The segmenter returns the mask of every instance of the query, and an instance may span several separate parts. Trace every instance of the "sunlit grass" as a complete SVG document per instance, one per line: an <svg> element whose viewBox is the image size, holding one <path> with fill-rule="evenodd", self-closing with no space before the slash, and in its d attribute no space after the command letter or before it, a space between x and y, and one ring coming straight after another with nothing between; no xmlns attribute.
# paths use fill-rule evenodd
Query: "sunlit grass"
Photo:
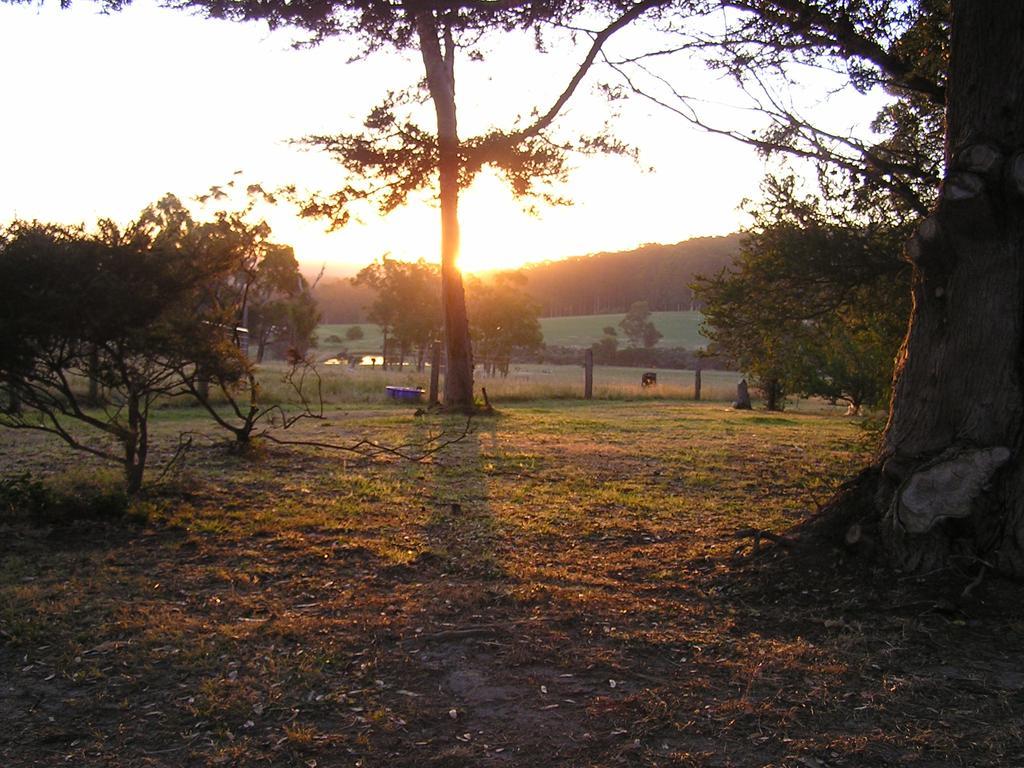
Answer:
<svg viewBox="0 0 1024 768"><path fill-rule="evenodd" d="M485 387L492 402L514 402L551 399L582 399L584 386L584 371L582 365L513 364L507 376L485 376L478 370L475 380L477 390ZM320 365L319 390L317 380L308 377L305 392L311 398L319 391L328 404L392 402L386 397L385 386L429 388L429 371L417 372L409 365L403 370L387 370ZM594 398L600 400L688 400L694 398L694 371L657 370L658 384L650 387L641 387L642 369L612 366L594 366ZM264 404L287 404L297 401L296 393L284 379L287 368L281 363L268 363L259 367L260 399ZM730 401L735 399L738 374L724 371L703 371L701 399L711 401Z"/></svg>
<svg viewBox="0 0 1024 768"><path fill-rule="evenodd" d="M57 734L62 764L147 762L171 748L166 764L333 764L458 765L489 764L494 745L533 764L584 765L625 744L630 763L700 765L713 759L677 760L666 752L709 754L724 744L739 764L788 764L790 754L821 755L856 736L854 765L883 764L888 749L949 764L960 749L972 764L1015 764L1001 758L1018 740L1012 699L979 685L951 692L950 682L920 665L963 644L981 630L949 623L938 614L871 614L862 601L869 588L859 581L821 583L796 576L776 592L737 592L734 531L751 526L780 532L801 519L867 459L854 421L826 412L735 412L722 403L664 399L583 401L550 399L503 403L497 417L477 418L467 438L421 463L354 460L334 451L270 445L244 455L227 451L224 438L197 440L172 479L150 485L148 524L97 522L47 528L0 520L0 651L9 662L4 695L13 697L0 748L18 764L52 749L38 735ZM294 428L296 437L341 442L363 436L396 445L466 421L378 403L343 403ZM91 466L50 439L0 441L0 463L38 474ZM161 412L153 418L155 461L166 458L182 429L207 434L210 424L196 408ZM967 697L943 711L943 733L956 728L973 747L950 746L927 714L952 696ZM592 744L583 734L603 734L584 759L551 760L551 744ZM469 670L483 679L476 705L453 687L453 675ZM1021 632L1010 628L1000 640L1002 652ZM893 716L918 713L893 732ZM65 737L65 723L88 723Z"/></svg>

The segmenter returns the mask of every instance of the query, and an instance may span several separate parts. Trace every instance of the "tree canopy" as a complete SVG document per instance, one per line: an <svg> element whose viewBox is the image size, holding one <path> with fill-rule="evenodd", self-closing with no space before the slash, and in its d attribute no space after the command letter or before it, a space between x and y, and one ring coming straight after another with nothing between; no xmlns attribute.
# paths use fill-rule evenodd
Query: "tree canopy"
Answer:
<svg viewBox="0 0 1024 768"><path fill-rule="evenodd" d="M631 305L626 315L619 324L632 346L636 347L641 346L647 349L653 348L662 337L661 333L650 319L651 312L647 301L637 301Z"/></svg>
<svg viewBox="0 0 1024 768"><path fill-rule="evenodd" d="M129 493L140 488L148 454L148 414L158 400L185 392L181 372L204 364L236 382L245 372L245 362L232 340L235 307L224 307L217 294L239 267L239 256L220 224L198 226L176 198L169 196L144 210L137 220L123 229L106 219L95 230L15 221L0 236L0 279L6 290L0 317L0 386L6 405L0 423L8 427L40 430L56 434L76 449L122 464ZM120 444L120 454L81 438L68 424L74 421L108 435ZM91 382L99 386L104 402L90 402Z"/></svg>
<svg viewBox="0 0 1024 768"><path fill-rule="evenodd" d="M781 407L784 393L847 401L855 411L863 405L886 406L895 356L904 333L909 311L909 265L899 257L910 227L890 220L863 221L813 197L797 197L793 180L770 179L766 187L767 201L758 211L735 267L699 281L695 287L705 304L705 334L713 341L715 350L729 358L766 393L771 407Z"/></svg>
<svg viewBox="0 0 1024 768"><path fill-rule="evenodd" d="M474 353L488 371L500 373L507 377L512 356L516 352L534 352L543 346L543 336L538 318L539 306L525 291L525 278L518 272L500 273L489 281L471 278L468 288L468 297L471 310L471 331L474 343Z"/></svg>
<svg viewBox="0 0 1024 768"><path fill-rule="evenodd" d="M394 361L396 350L400 367L411 350L417 354L417 366L422 370L427 349L431 342L439 337L441 328L440 284L438 267L425 261L405 262L386 256L361 270L352 280L353 285L371 287L376 295L369 307L369 319L380 327L384 337L382 353L385 367Z"/></svg>

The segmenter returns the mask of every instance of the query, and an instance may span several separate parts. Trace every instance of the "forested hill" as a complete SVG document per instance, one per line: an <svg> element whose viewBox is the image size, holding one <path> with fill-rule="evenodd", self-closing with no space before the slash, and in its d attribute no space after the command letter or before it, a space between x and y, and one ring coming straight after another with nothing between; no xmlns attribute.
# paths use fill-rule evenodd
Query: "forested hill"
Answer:
<svg viewBox="0 0 1024 768"><path fill-rule="evenodd" d="M337 277L321 281L313 292L321 315L321 322L328 324L362 323L367 321L367 306L374 301L374 291L366 285L353 286L349 278Z"/></svg>
<svg viewBox="0 0 1024 768"><path fill-rule="evenodd" d="M688 310L695 307L690 285L697 275L713 275L731 264L739 249L740 235L697 238L671 245L649 244L630 251L602 253L524 267L522 272L528 279L524 289L541 303L543 316L565 316L625 312L634 301L646 300L654 311Z"/></svg>
<svg viewBox="0 0 1024 768"><path fill-rule="evenodd" d="M697 275L713 275L730 264L739 250L740 235L697 238L671 245L649 244L630 251L601 253L532 265L521 270L527 279L524 289L542 305L542 316L567 316L625 312L634 301L647 300L652 311L673 311L694 309L690 284ZM373 291L365 286L352 286L347 277L323 280L314 291L324 324L366 323L366 308L373 300Z"/></svg>

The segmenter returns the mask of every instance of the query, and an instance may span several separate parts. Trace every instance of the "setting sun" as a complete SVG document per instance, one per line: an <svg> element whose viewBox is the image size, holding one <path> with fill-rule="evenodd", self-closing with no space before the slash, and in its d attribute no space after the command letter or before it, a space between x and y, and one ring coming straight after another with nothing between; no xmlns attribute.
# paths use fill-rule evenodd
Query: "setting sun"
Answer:
<svg viewBox="0 0 1024 768"><path fill-rule="evenodd" d="M89 223L107 215L121 222L169 191L186 201L244 168L246 180L272 187L288 183L329 192L346 183L342 170L321 152L300 152L286 142L290 137L356 128L379 97L380 82L402 83L411 63L396 55L351 64L345 100L323 100L322 95L336 86L333 62L345 53L339 40L306 50L291 50L288 32L267 33L250 26L213 23L137 3L112 16L101 16L82 6L63 11L53 8L4 7L0 49L9 69L25 67L33 76L10 81L12 100L23 104L36 118L7 124L6 146L20 149L8 155L0 198L0 217ZM576 168L556 194L572 199L573 206L554 208L540 203L538 215L529 215L497 176L485 169L460 198L462 268L470 273L655 242L676 242L692 236L733 232L742 221L736 207L744 193L756 185L761 169L754 153L722 139L684 128L671 119L654 120L640 107L617 122L621 138L641 148L641 160L652 172L622 157L570 157ZM369 208L359 211L345 229L327 236L321 222L298 220L288 207L259 212L273 227L275 240L293 245L308 274L326 265L330 272L352 272L388 252L396 258L439 260L439 223L431 189L384 218ZM119 115L117 130L107 130L100 121L75 121L70 115L88 112L92 82L108 81L116 92L145 92L149 66L120 67L123 58L172 60L178 38L190 40L190 57L177 63L181 79L189 81L189 110L171 110L156 120L142 111ZM490 93L490 81L474 82L466 70L467 109L459 115L468 132L486 130L486 120L507 118L479 106L473 92ZM597 125L606 118L606 102L583 98L566 119L568 125ZM251 74L226 90L207 73L228 66ZM38 53L57 45L78 66L71 72ZM252 104L275 105L253 121ZM117 72L124 82L114 84L110 72ZM729 179L729 184L704 182L709 179ZM205 114L201 127L191 116Z"/></svg>

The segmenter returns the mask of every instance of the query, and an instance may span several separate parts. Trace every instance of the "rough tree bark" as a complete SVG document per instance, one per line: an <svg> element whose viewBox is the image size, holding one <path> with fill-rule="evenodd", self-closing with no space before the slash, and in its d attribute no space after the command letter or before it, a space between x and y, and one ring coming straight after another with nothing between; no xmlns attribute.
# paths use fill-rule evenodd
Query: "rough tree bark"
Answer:
<svg viewBox="0 0 1024 768"><path fill-rule="evenodd" d="M912 318L897 364L894 394L883 445L881 483L876 499L882 518L882 533L893 563L906 571L934 569L954 555L977 558L1010 575L1024 578L1024 379L1021 359L1024 342L1024 2L1001 0L954 0L946 119L946 170L939 201L906 250L914 266Z"/></svg>
<svg viewBox="0 0 1024 768"><path fill-rule="evenodd" d="M463 281L457 263L459 248L459 228L458 213L460 156L456 114L454 64L455 47L450 30L431 10L419 10L414 17L429 91L437 115L438 158L441 218L441 263L442 299L446 360L443 397L445 409L467 411L473 409L473 360Z"/></svg>

